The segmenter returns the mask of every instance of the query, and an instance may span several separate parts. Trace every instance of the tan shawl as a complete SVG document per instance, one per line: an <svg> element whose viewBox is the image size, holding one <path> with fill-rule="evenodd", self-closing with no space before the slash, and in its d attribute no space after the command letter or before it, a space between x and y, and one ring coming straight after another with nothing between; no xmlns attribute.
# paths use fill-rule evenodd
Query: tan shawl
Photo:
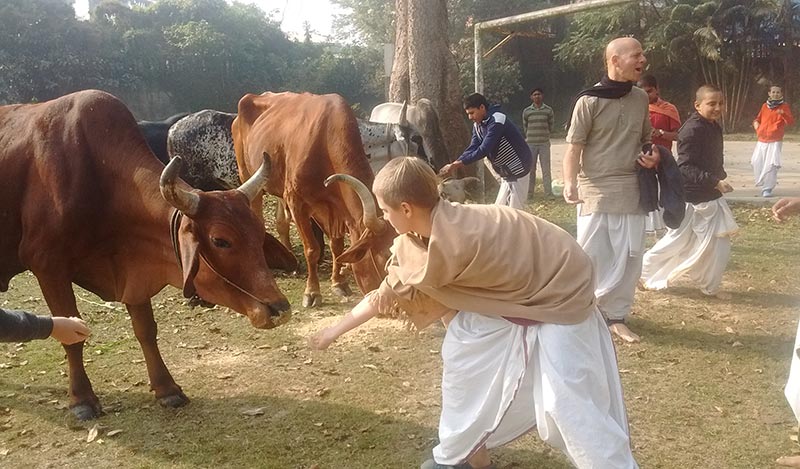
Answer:
<svg viewBox="0 0 800 469"><path fill-rule="evenodd" d="M392 256L387 267L388 275L379 288L371 294L370 301L385 314L399 308L417 328L423 328L449 312L461 310L496 316L527 319L550 323L572 324L584 321L594 306L594 279L591 261L572 237L559 227L525 212L507 207L491 205L464 205L440 201L432 213L432 231L428 246L415 234L398 235L392 247Z"/></svg>

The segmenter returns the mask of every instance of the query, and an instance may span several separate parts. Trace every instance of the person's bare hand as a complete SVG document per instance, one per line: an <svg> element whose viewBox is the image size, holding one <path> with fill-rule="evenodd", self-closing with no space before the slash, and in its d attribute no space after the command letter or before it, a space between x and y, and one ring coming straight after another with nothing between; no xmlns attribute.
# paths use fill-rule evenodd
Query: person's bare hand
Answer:
<svg viewBox="0 0 800 469"><path fill-rule="evenodd" d="M778 222L782 222L786 220L791 216L800 213L800 197L791 197L787 198L783 198L779 200L773 205L772 210L773 218Z"/></svg>
<svg viewBox="0 0 800 469"><path fill-rule="evenodd" d="M308 338L308 344L311 349L316 350L325 350L335 341L336 337L332 332L331 328L327 327L317 332Z"/></svg>
<svg viewBox="0 0 800 469"><path fill-rule="evenodd" d="M780 115L782 115L786 112L784 110L779 108L775 112Z"/></svg>
<svg viewBox="0 0 800 469"><path fill-rule="evenodd" d="M583 201L579 198L577 184L574 182L567 182L564 186L562 193L565 201L569 204L573 205L583 203Z"/></svg>
<svg viewBox="0 0 800 469"><path fill-rule="evenodd" d="M463 163L462 163L458 160L446 165L441 168L438 174L441 176L447 176L458 168L463 166Z"/></svg>
<svg viewBox="0 0 800 469"><path fill-rule="evenodd" d="M639 157L636 162L641 166L645 168L650 169L655 168L659 164L660 160L660 152L657 146L653 145L650 152L648 153L641 152Z"/></svg>
<svg viewBox="0 0 800 469"><path fill-rule="evenodd" d="M730 184L723 180L722 180L717 183L716 188L716 189L722 193L728 193L733 191L734 190L732 186Z"/></svg>
<svg viewBox="0 0 800 469"><path fill-rule="evenodd" d="M71 345L86 340L90 334L90 330L86 324L82 319L75 317L52 317L53 324L53 328L50 336L62 343L66 345Z"/></svg>

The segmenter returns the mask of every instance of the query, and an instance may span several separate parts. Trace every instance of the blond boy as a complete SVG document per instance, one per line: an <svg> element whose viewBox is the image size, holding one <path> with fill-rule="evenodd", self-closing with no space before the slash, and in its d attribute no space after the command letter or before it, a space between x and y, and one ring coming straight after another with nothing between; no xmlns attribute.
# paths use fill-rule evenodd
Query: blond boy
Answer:
<svg viewBox="0 0 800 469"><path fill-rule="evenodd" d="M576 467L638 468L630 449L627 421L611 336L595 304L592 263L572 237L560 228L528 213L503 206L455 204L438 199L435 174L424 162L410 157L391 160L377 175L372 189L385 218L397 232L385 281L332 327L323 329L310 338L311 347L324 349L340 336L384 310L398 307L420 328L451 314L443 345L442 409L439 428L439 444L423 468L493 468L487 449L506 444L536 427L544 441L562 450Z"/></svg>
<svg viewBox="0 0 800 469"><path fill-rule="evenodd" d="M714 85L704 85L698 89L694 105L696 111L681 128L678 135L677 160L684 182L684 191L687 203L684 220L677 229L671 229L644 255L641 282L646 289L664 289L681 276L685 276L705 294L726 299L731 295L720 291L723 273L730 257L731 236L739 229L722 194L734 190L725 180L727 175L724 169L722 129L718 123L724 106L723 93Z"/></svg>

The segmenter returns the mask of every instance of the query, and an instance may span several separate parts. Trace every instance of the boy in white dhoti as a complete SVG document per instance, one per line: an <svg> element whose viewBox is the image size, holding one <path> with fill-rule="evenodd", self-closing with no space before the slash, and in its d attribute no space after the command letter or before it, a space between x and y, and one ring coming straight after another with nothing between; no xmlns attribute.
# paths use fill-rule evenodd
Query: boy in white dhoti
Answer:
<svg viewBox="0 0 800 469"><path fill-rule="evenodd" d="M391 160L378 174L372 187L384 217L399 234L393 245L387 278L336 325L323 329L310 338L312 348L325 349L338 337L383 311L399 308L419 329L445 316L450 318L442 349L443 369L439 444L422 468L491 468L488 449L505 444L536 427L543 440L563 451L578 468L638 468L631 452L626 416L612 340L595 303L592 263L572 237L559 227L523 211L493 205L461 205L439 200L433 170L419 159L409 157Z"/></svg>
<svg viewBox="0 0 800 469"><path fill-rule="evenodd" d="M781 87L771 85L768 99L762 106L753 124L758 140L750 162L754 172L755 185L762 188L762 197L771 197L774 189L777 184L777 175L781 165L782 140L784 136L785 128L790 126L795 122L789 107L784 101Z"/></svg>
<svg viewBox="0 0 800 469"><path fill-rule="evenodd" d="M684 192L687 201L685 218L678 229L671 229L644 255L641 282L646 289L663 289L679 277L686 276L706 294L729 299L729 294L719 291L722 277L730 256L731 243L730 237L739 229L722 194L734 190L725 180L726 176L723 166L723 140L721 128L717 122L721 116L724 103L721 91L713 85L703 85L696 93L695 107L696 111L679 130L677 150L678 154L677 162L684 180Z"/></svg>

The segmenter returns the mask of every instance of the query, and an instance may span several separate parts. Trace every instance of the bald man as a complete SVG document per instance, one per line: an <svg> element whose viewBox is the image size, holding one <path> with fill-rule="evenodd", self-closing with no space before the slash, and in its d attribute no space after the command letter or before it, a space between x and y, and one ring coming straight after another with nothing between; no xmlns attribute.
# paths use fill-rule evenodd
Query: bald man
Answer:
<svg viewBox="0 0 800 469"><path fill-rule="evenodd" d="M605 51L606 73L598 84L580 93L574 107L566 140L568 147L563 161L564 195L566 202L577 206L577 240L592 260L596 273L597 283L595 291L599 308L606 319L611 332L627 342L638 342L640 337L629 329L625 322L632 308L637 281L641 273L646 213L640 208L637 167L654 168L659 162L657 148L643 152L643 145L650 143L652 131L648 108L649 100L646 92L633 86L641 76L647 61L639 41L628 37L611 40Z"/></svg>

